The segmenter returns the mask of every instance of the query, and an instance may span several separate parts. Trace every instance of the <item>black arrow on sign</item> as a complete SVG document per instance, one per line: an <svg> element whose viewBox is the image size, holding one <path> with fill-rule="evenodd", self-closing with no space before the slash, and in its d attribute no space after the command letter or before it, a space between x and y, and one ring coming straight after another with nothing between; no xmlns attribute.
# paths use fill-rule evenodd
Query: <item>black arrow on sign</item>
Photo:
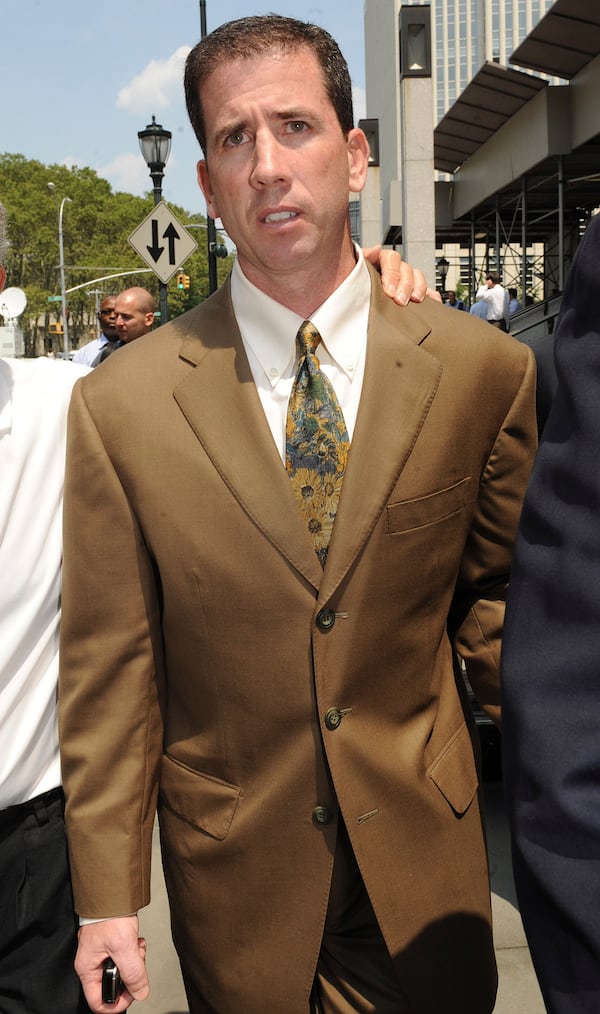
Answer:
<svg viewBox="0 0 600 1014"><path fill-rule="evenodd" d="M172 265L176 264L175 251L175 240L180 238L180 237L173 223L170 223L163 234L163 238L167 239L169 244L169 263Z"/></svg>
<svg viewBox="0 0 600 1014"><path fill-rule="evenodd" d="M147 250L156 263L159 259L164 249L164 247L157 245L159 244L158 233L158 219L151 219L152 233L152 245L147 245Z"/></svg>

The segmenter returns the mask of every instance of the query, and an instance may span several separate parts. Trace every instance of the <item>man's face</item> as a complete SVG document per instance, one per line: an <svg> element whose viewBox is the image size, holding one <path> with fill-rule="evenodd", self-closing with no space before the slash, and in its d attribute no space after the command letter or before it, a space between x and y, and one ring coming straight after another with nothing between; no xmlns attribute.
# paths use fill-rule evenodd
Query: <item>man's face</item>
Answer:
<svg viewBox="0 0 600 1014"><path fill-rule="evenodd" d="M99 312L99 319L101 331L110 341L114 341L118 338L118 334L116 326L116 313L115 309L116 301L116 297L111 296L104 299L101 304Z"/></svg>
<svg viewBox="0 0 600 1014"><path fill-rule="evenodd" d="M116 304L116 328L120 339L126 343L138 338L149 331L152 327L154 316L153 312L146 312L139 308L135 295L125 293L117 297Z"/></svg>
<svg viewBox="0 0 600 1014"><path fill-rule="evenodd" d="M291 54L271 53L225 62L214 70L202 87L202 102L206 121L207 159L198 163L198 179L206 198L210 215L220 219L236 245L238 258L246 276L260 288L273 294L284 276L295 276L305 268L337 270L343 245L348 235L348 191L360 192L365 182L369 147L363 132L355 129L345 138L325 89L318 61L310 50L304 47Z"/></svg>

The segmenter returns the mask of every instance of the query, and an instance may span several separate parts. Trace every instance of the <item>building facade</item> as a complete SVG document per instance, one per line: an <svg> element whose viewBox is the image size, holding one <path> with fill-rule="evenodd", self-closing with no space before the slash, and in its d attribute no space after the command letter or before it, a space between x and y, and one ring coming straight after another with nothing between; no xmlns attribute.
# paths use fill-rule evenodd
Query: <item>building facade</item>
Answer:
<svg viewBox="0 0 600 1014"><path fill-rule="evenodd" d="M412 191L407 193L407 182L402 180L403 168L406 164L403 135L409 92L401 81L399 25L401 7L429 8L431 43L431 132L487 61L507 66L510 56L552 5L553 0L432 0L428 5L415 0L365 0L365 37L367 116L378 122L380 155L379 165L372 173L364 203L368 211L362 215L363 241L368 245L383 241L400 247L406 259L412 259L408 248L407 209L414 201L421 202L429 183L426 179L426 158L422 162L423 170ZM423 269L429 278L434 277L435 265L442 251L450 264L446 284L448 288L466 287L468 277L473 286L473 269L491 267L487 248L474 251L470 259L459 246L436 250L432 235L429 255L424 251L420 261L411 261ZM508 273L506 284L518 284L521 267L521 250L507 250L500 271L505 265ZM532 248L528 253L532 275L528 287L534 286L533 267L539 252ZM425 126L425 109L420 91L420 108L413 112ZM433 172L432 177L439 181L449 178ZM373 191L380 197L378 206Z"/></svg>
<svg viewBox="0 0 600 1014"><path fill-rule="evenodd" d="M433 58L434 125L440 120L486 61L508 65L510 56L552 5L553 0L431 0L431 30ZM418 0L403 0L405 6L417 5Z"/></svg>

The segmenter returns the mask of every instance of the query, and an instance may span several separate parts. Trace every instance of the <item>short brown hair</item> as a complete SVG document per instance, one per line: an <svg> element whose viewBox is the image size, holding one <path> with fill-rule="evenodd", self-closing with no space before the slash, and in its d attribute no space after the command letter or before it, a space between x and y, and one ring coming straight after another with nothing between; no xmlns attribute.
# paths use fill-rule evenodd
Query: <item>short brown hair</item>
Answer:
<svg viewBox="0 0 600 1014"><path fill-rule="evenodd" d="M345 136L353 127L352 85L347 64L335 40L321 27L283 16L271 14L262 16L252 16L228 22L220 26L199 42L188 55L185 68L184 83L188 116L200 145L206 156L206 129L200 94L202 85L219 64L227 60L246 59L274 50L290 52L306 47L314 53L321 67L326 90L336 113L341 129Z"/></svg>

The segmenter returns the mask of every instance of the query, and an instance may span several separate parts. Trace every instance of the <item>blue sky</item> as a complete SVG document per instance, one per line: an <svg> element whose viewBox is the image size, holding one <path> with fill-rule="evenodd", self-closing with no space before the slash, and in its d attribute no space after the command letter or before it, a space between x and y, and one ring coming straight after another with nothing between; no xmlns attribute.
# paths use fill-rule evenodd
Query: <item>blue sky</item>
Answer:
<svg viewBox="0 0 600 1014"><path fill-rule="evenodd" d="M205 213L205 204L196 182L195 166L200 153L185 111L182 82L183 64L188 51L200 37L200 5L196 0L3 0L0 15L2 54L0 61L0 94L1 150L49 163L92 167L116 189L140 195L151 190L151 181L138 144L137 134L153 117L174 135L163 183L163 198L194 212ZM205 0L208 31L224 21L252 14L275 12L319 23L335 36L348 62L355 90L355 119L364 116L364 91L363 0L328 0L318 7L282 0L263 4L245 0Z"/></svg>

